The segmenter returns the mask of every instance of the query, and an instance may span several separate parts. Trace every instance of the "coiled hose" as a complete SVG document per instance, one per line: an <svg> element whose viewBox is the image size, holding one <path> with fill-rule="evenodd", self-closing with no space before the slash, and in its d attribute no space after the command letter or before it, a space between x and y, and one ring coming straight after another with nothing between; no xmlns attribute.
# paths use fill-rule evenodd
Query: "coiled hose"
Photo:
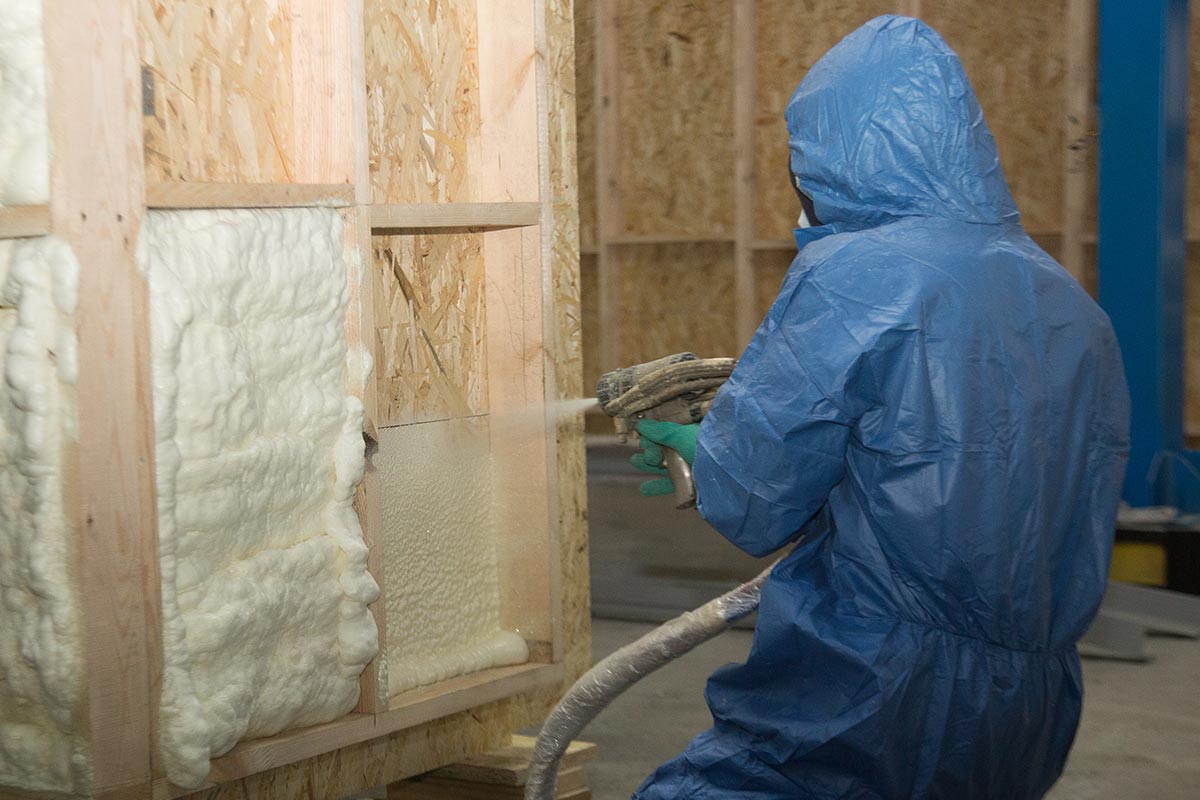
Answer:
<svg viewBox="0 0 1200 800"><path fill-rule="evenodd" d="M602 660L576 682L549 715L538 736L530 763L524 800L554 800L559 763L568 746L591 721L612 701L640 679L719 634L758 608L762 587L776 564L772 564L752 580L662 625Z"/></svg>

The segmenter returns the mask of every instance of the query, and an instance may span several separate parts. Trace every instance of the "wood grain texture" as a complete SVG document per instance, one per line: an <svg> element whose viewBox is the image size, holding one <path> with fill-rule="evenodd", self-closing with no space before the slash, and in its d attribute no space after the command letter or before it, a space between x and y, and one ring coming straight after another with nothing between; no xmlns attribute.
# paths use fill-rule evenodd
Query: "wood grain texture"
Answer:
<svg viewBox="0 0 1200 800"><path fill-rule="evenodd" d="M48 206L40 205L32 206L0 206L0 239L29 237L44 235L50 231L50 212Z"/></svg>
<svg viewBox="0 0 1200 800"><path fill-rule="evenodd" d="M835 3L798 3L787 0L768 0L757 4L757 79L755 113L755 151L757 188L756 237L760 239L788 239L800 212L799 203L789 181L788 163L789 155L787 131L783 116L787 104L797 86L813 63L846 35L876 15L896 12L896 0L851 0Z"/></svg>
<svg viewBox="0 0 1200 800"><path fill-rule="evenodd" d="M376 232L381 233L418 228L473 228L477 229L515 227L537 225L540 221L540 205L534 202L491 202L487 203L466 203L375 205L371 207L371 225Z"/></svg>
<svg viewBox="0 0 1200 800"><path fill-rule="evenodd" d="M126 0L100 7L63 0L45 0L46 62L51 75L49 125L55 155L51 165L51 232L69 243L81 264L76 325L78 352L79 439L73 465L73 496L68 512L79 533L76 555L84 641L85 687L81 710L82 728L91 745L94 792L122 789L149 784L157 682L161 667L159 576L155 516L153 416L151 402L146 286L135 265L135 242L144 204L135 2ZM77 68L81 53L88 54L87 70Z"/></svg>
<svg viewBox="0 0 1200 800"><path fill-rule="evenodd" d="M297 207L346 207L354 203L354 187L348 184L224 183L168 181L156 181L147 185L146 202L149 208L162 209L276 208Z"/></svg>
<svg viewBox="0 0 1200 800"><path fill-rule="evenodd" d="M488 412L486 355L487 295L485 289L484 234L441 233L430 229L396 236L377 236L372 239L376 302L375 379L378 401L378 424L387 425L471 416Z"/></svg>
<svg viewBox="0 0 1200 800"><path fill-rule="evenodd" d="M985 3L963 3L952 0L922 0L922 18L938 30L961 57L998 146L1005 175L1022 215L1022 223L1030 230L1058 231L1062 227L1062 179L1066 149L1066 4L1020 0L1001 6Z"/></svg>
<svg viewBox="0 0 1200 800"><path fill-rule="evenodd" d="M667 0L619 0L621 23L618 36L620 65L620 159L618 165L624 200L619 230L613 233L685 233L732 232L734 223L732 19L732 0L706 0L684 4Z"/></svg>
<svg viewBox="0 0 1200 800"><path fill-rule="evenodd" d="M295 125L312 125L311 120L292 120L292 98L305 87L293 87L292 22L289 5L275 0L138 0L138 28L142 61L153 82L153 114L144 115L145 169L151 179L176 181L268 182L289 183L297 181Z"/></svg>
<svg viewBox="0 0 1200 800"><path fill-rule="evenodd" d="M370 121L370 172L375 204L474 202L480 200L480 102L476 0L398 0L394 2L367 2L365 18L366 44L367 108Z"/></svg>
<svg viewBox="0 0 1200 800"><path fill-rule="evenodd" d="M699 243L622 248L621 323L627 331L638 333L624 338L622 363L638 364L672 353L691 351L703 357L737 356L740 352L735 329L733 251L732 245Z"/></svg>

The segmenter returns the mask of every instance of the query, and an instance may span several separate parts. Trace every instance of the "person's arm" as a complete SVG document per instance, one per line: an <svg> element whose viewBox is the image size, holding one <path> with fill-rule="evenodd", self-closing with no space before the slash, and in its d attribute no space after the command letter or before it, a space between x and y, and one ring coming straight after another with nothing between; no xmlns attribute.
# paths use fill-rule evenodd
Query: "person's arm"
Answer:
<svg viewBox="0 0 1200 800"><path fill-rule="evenodd" d="M715 529L741 549L755 556L768 555L796 537L843 477L847 442L854 423L869 406L862 367L865 340L874 324L855 320L856 309L847 307L838 296L838 280L823 284L816 268L797 276L789 276L776 302L701 425L694 466L699 512Z"/></svg>

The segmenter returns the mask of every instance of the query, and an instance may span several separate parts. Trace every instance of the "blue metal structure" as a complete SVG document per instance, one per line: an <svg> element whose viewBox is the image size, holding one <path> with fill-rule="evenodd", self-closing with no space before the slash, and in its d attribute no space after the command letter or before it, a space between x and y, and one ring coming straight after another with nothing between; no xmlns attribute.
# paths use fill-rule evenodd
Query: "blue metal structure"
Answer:
<svg viewBox="0 0 1200 800"><path fill-rule="evenodd" d="M1183 423L1185 229L1188 54L1189 17L1187 0L1101 0L1099 22L1100 174L1099 183L1099 301L1111 317L1121 346L1133 403L1130 462L1122 494L1133 506L1170 505L1186 510L1200 510L1200 475L1185 451Z"/></svg>

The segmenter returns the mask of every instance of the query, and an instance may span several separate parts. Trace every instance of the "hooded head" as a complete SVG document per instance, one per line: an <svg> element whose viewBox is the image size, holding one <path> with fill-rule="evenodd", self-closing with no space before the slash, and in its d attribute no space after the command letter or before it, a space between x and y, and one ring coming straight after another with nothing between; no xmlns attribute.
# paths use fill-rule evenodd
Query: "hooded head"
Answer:
<svg viewBox="0 0 1200 800"><path fill-rule="evenodd" d="M811 200L818 221L856 228L873 226L905 216L940 217L981 224L1016 223L1020 217L1003 175L996 146L958 56L933 29L916 19L883 15L850 34L813 65L797 89L786 110L793 179Z"/></svg>

